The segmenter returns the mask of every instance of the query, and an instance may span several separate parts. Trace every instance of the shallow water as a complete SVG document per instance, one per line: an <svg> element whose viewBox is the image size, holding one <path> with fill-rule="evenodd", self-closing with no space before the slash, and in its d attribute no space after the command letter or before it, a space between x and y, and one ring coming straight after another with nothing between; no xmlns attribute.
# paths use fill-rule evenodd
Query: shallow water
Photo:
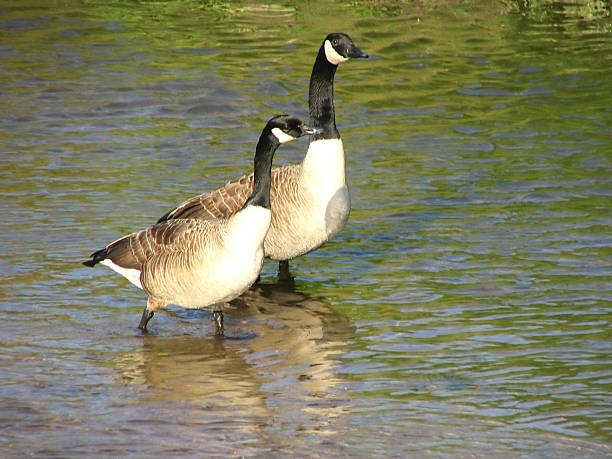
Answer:
<svg viewBox="0 0 612 459"><path fill-rule="evenodd" d="M610 316L612 295L611 240L611 31L609 10L562 4L518 13L466 3L444 3L431 7L326 2L265 7L219 2L39 2L7 1L0 8L0 144L2 207L0 226L0 448L5 456L225 455L248 456L458 456L601 457L611 454L612 382ZM277 285L274 263L265 265L261 284L232 303L224 339L215 338L209 312L172 308L155 316L145 336L136 327L146 296L113 272L80 266L89 253L125 233L147 226L175 204L250 170L255 142L266 119L281 111L305 117L308 79L317 48L325 34L345 30L372 59L342 64L336 76L337 123L344 140L352 199L352 215L343 233L321 250L292 262L295 287ZM279 149L276 164L299 161L307 147L304 139Z"/></svg>

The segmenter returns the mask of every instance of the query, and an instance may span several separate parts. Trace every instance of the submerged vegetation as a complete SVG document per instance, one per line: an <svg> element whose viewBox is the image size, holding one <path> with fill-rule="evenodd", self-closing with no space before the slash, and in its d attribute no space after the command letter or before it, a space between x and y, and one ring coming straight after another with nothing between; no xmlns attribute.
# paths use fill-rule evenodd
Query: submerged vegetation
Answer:
<svg viewBox="0 0 612 459"><path fill-rule="evenodd" d="M562 18L571 18L589 20L607 18L611 17L612 3L604 0L586 0L570 2L566 1L542 0L503 0L506 12L519 14L530 18L539 22L555 20Z"/></svg>
<svg viewBox="0 0 612 459"><path fill-rule="evenodd" d="M487 1L467 0L351 0L347 2L340 2L336 0L324 0L313 3L322 4L326 3L348 5L355 15L365 17L398 16L408 14L422 13L433 10L451 7L455 9L462 8L468 11L473 8L494 10L501 14L519 14L537 21L557 20L560 16L588 20L607 18L611 17L612 7L612 2L604 0L583 0L569 1L547 0L491 0ZM139 3L158 4L169 10L183 10L187 9L211 11L225 17L247 12L268 13L292 13L299 9L312 7L312 3L305 3L295 1L273 2L214 0L139 0Z"/></svg>

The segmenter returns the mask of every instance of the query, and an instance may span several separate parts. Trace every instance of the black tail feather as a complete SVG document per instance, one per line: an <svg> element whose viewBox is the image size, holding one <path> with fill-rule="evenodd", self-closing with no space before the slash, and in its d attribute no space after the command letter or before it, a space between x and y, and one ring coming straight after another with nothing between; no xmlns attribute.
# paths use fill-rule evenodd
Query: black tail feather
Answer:
<svg viewBox="0 0 612 459"><path fill-rule="evenodd" d="M107 252L106 248L93 252L90 256L91 259L83 262L82 264L89 267L93 267L98 263L107 258Z"/></svg>
<svg viewBox="0 0 612 459"><path fill-rule="evenodd" d="M156 223L161 223L168 220L169 215L176 209L172 209L167 212L158 219Z"/></svg>

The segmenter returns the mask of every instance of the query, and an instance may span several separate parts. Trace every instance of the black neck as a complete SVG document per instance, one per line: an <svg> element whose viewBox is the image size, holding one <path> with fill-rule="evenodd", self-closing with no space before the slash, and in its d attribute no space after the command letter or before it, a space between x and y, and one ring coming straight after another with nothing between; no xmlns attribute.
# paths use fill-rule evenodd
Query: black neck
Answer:
<svg viewBox="0 0 612 459"><path fill-rule="evenodd" d="M340 135L336 127L335 120L335 113L333 97L333 84L337 65L331 64L327 59L325 53L324 44L320 49L314 64L311 77L309 91L309 106L310 120L313 126L320 128L322 132L313 136L312 140L327 139L339 139Z"/></svg>
<svg viewBox="0 0 612 459"><path fill-rule="evenodd" d="M259 206L270 209L270 194L271 174L272 160L275 152L280 144L276 138L268 128L261 135L256 148L256 152L254 162L254 188L251 196L245 203L243 208L249 205Z"/></svg>

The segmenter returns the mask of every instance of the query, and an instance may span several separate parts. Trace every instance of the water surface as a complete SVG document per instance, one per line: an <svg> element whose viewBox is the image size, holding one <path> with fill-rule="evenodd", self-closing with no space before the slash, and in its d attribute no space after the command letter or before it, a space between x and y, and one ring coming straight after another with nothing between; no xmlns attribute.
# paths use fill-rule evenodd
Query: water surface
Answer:
<svg viewBox="0 0 612 459"><path fill-rule="evenodd" d="M272 4L266 7L222 2L54 3L27 0L4 2L0 10L0 144L2 211L0 226L0 446L5 456L190 456L203 454L253 456L458 456L601 457L611 454L612 378L610 329L611 283L611 32L609 7L592 8L555 2L551 7L523 11L466 3L441 3L433 7L327 2ZM80 266L89 253L125 233L145 227L188 196L217 187L251 169L253 148L266 119L280 112L307 117L307 84L317 49L327 32L346 31L373 58L343 63L336 76L337 123L344 140L352 202L351 218L343 232L321 250L293 262L294 287L277 285L274 263L265 264L261 284L236 300L227 315L227 338L215 338L209 312L171 308L150 321L151 334L143 335L136 328L146 297L111 271ZM304 139L279 149L276 164L299 162L307 147Z"/></svg>

